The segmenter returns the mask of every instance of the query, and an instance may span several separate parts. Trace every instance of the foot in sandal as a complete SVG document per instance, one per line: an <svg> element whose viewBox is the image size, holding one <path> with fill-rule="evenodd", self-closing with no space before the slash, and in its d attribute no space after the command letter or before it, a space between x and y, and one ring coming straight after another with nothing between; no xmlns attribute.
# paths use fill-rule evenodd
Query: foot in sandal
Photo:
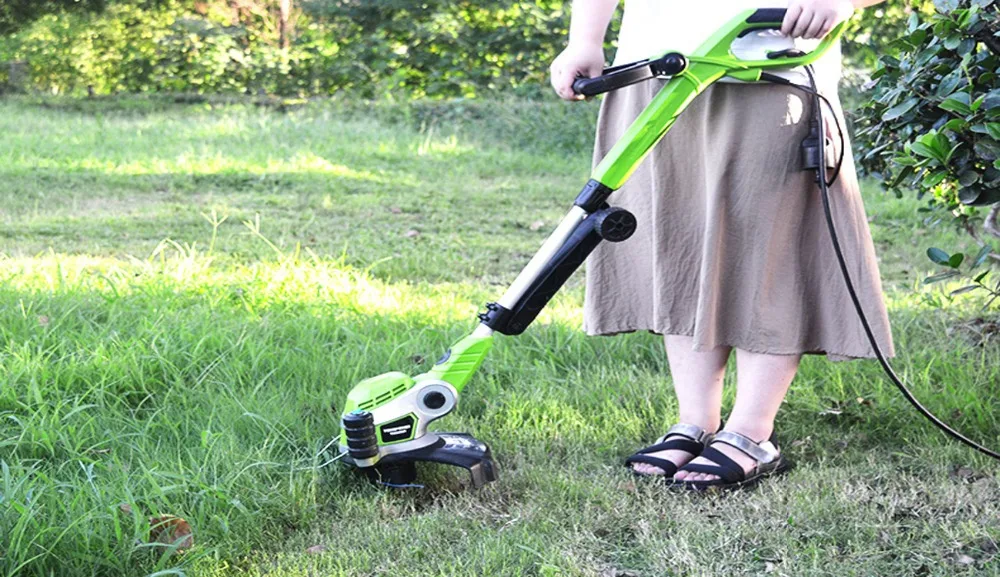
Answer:
<svg viewBox="0 0 1000 577"><path fill-rule="evenodd" d="M680 466L689 462L702 452L711 438L711 434L699 426L685 423L678 423L670 428L667 433L653 444L638 451L625 461L625 465L631 468L634 473L641 476L660 476L668 479L672 478Z"/></svg>
<svg viewBox="0 0 1000 577"><path fill-rule="evenodd" d="M715 435L707 448L696 458L679 468L673 479L677 485L687 489L702 490L713 488L733 488L751 485L766 477L782 473L791 468L791 462L780 453L774 433L764 441L758 441L737 431L724 430Z"/></svg>

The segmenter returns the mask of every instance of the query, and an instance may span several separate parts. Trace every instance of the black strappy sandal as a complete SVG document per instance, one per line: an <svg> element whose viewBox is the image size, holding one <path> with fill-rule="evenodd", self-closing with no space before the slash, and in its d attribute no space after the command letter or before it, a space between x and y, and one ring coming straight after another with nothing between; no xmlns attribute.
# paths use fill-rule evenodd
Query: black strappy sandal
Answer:
<svg viewBox="0 0 1000 577"><path fill-rule="evenodd" d="M775 435L773 433L768 440L758 443L743 435L732 431L721 431L713 436L711 443L724 443L746 454L758 463L748 473L737 463L719 450L708 445L699 455L713 462L709 464L687 464L679 468L680 471L703 473L717 476L718 479L707 481L674 481L671 487L697 491L717 489L727 489L746 488L754 485L764 478L784 473L793 467L792 462L781 454L778 449Z"/></svg>
<svg viewBox="0 0 1000 577"><path fill-rule="evenodd" d="M651 456L650 453L668 450L681 450L692 454L696 457L704 451L712 436L702 428L691 424L679 423L672 426L665 435L660 438L653 444L638 451L626 459L624 464L631 469L634 475L642 477L663 477L671 480L678 469L674 463L668 460ZM651 465L664 471L664 475L637 473L631 465L635 463L642 463Z"/></svg>

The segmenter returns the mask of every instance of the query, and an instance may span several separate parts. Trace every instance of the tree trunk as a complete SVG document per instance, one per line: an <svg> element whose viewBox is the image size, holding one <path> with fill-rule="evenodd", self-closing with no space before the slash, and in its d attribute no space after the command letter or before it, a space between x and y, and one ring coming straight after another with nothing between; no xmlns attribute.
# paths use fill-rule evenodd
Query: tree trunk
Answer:
<svg viewBox="0 0 1000 577"><path fill-rule="evenodd" d="M290 37L291 33L290 18L292 7L292 0L279 0L279 44L282 49L287 49L290 44Z"/></svg>

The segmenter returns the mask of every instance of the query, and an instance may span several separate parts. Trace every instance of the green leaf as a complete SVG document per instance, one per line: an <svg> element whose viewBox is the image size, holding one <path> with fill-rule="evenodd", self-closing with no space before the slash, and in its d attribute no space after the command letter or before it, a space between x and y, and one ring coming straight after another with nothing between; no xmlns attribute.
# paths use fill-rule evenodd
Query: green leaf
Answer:
<svg viewBox="0 0 1000 577"><path fill-rule="evenodd" d="M882 121L890 121L900 117L910 111L919 103L919 99L915 98L909 98L903 102L892 107L885 111L882 116Z"/></svg>
<svg viewBox="0 0 1000 577"><path fill-rule="evenodd" d="M954 269L958 269L961 265L965 258L964 253L957 253L950 256L947 265Z"/></svg>
<svg viewBox="0 0 1000 577"><path fill-rule="evenodd" d="M1000 107L1000 88L995 88L986 94L983 103L983 108L986 110L991 110Z"/></svg>
<svg viewBox="0 0 1000 577"><path fill-rule="evenodd" d="M923 157L932 159L936 158L936 153L934 149L930 146L921 142L915 142L911 144L911 151L916 154Z"/></svg>
<svg viewBox="0 0 1000 577"><path fill-rule="evenodd" d="M993 161L1000 159L1000 144L991 138L984 138L977 139L973 147L975 152L982 160Z"/></svg>
<svg viewBox="0 0 1000 577"><path fill-rule="evenodd" d="M974 269L982 265L990 255L992 248L990 245L985 245L980 249L972 263L971 268Z"/></svg>
<svg viewBox="0 0 1000 577"><path fill-rule="evenodd" d="M943 77L936 90L935 93L938 97L945 98L951 95L958 87L963 80L962 69L957 69L944 77Z"/></svg>
<svg viewBox="0 0 1000 577"><path fill-rule="evenodd" d="M1000 123L994 122L986 122L986 128L989 135L996 140L1000 140Z"/></svg>
<svg viewBox="0 0 1000 577"><path fill-rule="evenodd" d="M991 271L987 270L982 272L973 279L975 283L980 283L985 277L989 275L990 272Z"/></svg>
<svg viewBox="0 0 1000 577"><path fill-rule="evenodd" d="M946 170L940 170L929 174L923 179L922 184L925 188L932 188L940 184L947 177L948 173Z"/></svg>
<svg viewBox="0 0 1000 577"><path fill-rule="evenodd" d="M955 296L970 292L982 288L978 285L968 285L955 290L949 293L950 296Z"/></svg>
<svg viewBox="0 0 1000 577"><path fill-rule="evenodd" d="M941 265L948 265L951 257L951 255L940 248L932 247L927 250L927 256L935 263Z"/></svg>
<svg viewBox="0 0 1000 577"><path fill-rule="evenodd" d="M959 179L958 180L960 185L966 187L970 186L978 181L980 177L979 173L974 170L967 170L959 175Z"/></svg>
<svg viewBox="0 0 1000 577"><path fill-rule="evenodd" d="M971 114L972 111L968 103L963 101L956 96L960 95L965 96L968 101L968 95L964 93L960 93L949 97L939 104L939 108L943 109L950 112L954 112L958 114L965 115Z"/></svg>
<svg viewBox="0 0 1000 577"><path fill-rule="evenodd" d="M960 118L953 118L943 125L943 128L949 130L956 132L959 132L966 129L968 126L968 122Z"/></svg>
<svg viewBox="0 0 1000 577"><path fill-rule="evenodd" d="M954 277L960 275L960 272L955 270L950 270L926 278L923 280L923 284L931 284L946 280Z"/></svg>

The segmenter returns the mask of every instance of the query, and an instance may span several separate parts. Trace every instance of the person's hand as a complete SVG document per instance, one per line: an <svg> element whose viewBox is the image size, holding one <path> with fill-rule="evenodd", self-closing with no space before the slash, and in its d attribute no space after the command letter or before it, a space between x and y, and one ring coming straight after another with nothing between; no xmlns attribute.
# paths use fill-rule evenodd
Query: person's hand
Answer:
<svg viewBox="0 0 1000 577"><path fill-rule="evenodd" d="M816 39L823 38L838 24L850 18L856 8L851 0L791 0L781 28L782 33L793 38Z"/></svg>
<svg viewBox="0 0 1000 577"><path fill-rule="evenodd" d="M604 56L602 44L575 43L571 42L564 51L555 58L550 67L550 83L560 98L567 100L582 100L584 97L573 92L572 85L576 77L585 77L589 78L599 76L603 70L604 64Z"/></svg>

